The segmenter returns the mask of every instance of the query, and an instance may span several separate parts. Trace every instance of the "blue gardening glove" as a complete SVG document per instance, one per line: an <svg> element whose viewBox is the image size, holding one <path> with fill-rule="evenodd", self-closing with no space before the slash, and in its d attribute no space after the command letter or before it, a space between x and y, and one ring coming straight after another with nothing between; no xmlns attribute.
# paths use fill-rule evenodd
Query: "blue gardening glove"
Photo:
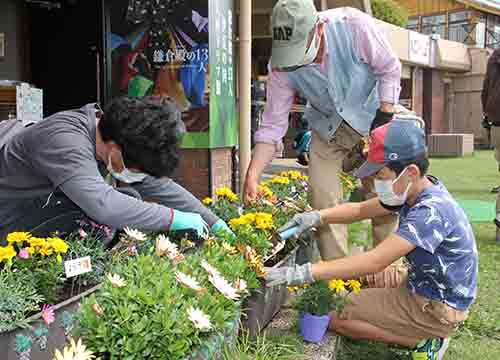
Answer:
<svg viewBox="0 0 500 360"><path fill-rule="evenodd" d="M229 227L224 221L220 219L215 223L213 224L211 228L211 232L217 234L221 232L223 232L233 237L235 237L235 235L231 229Z"/></svg>
<svg viewBox="0 0 500 360"><path fill-rule="evenodd" d="M202 218L199 214L187 212L177 211L179 210L173 210L173 220L170 229L174 231L181 230L185 230L192 229L197 232L198 236L203 237L208 234L208 226L206 222Z"/></svg>
<svg viewBox="0 0 500 360"><path fill-rule="evenodd" d="M303 233L309 230L314 227L322 225L321 215L319 211L311 211L313 212L308 212L300 214L295 215L292 220L286 223L285 225L278 229L278 233L281 233L293 227L298 227L294 236L299 237Z"/></svg>
<svg viewBox="0 0 500 360"><path fill-rule="evenodd" d="M303 265L296 265L293 267L267 268L264 268L266 275L266 286L270 287L282 285L291 286L298 286L306 284L310 284L315 281L312 274L312 263L307 263Z"/></svg>

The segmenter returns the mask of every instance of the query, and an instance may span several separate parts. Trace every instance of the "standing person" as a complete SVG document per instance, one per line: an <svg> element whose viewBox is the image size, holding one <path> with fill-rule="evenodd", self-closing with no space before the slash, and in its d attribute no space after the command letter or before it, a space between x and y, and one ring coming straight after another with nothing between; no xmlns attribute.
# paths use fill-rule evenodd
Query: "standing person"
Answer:
<svg viewBox="0 0 500 360"><path fill-rule="evenodd" d="M261 126L255 137L256 145L246 178L244 193L246 202L254 200L258 191L257 185L260 175L276 154L281 152L283 138L287 132L289 115L296 93L308 101L305 116L313 129L309 167L311 204L314 208L321 209L331 207L342 201L342 190L338 175L342 168L342 163L348 153L374 128L391 120L393 115L393 105L398 102L400 90L401 65L383 33L370 16L352 8L340 8L317 13L312 0L280 0L274 8L272 17L273 35L272 53L267 88L267 103ZM320 228L318 242L322 258L326 260L345 256L347 252L347 227L343 225L325 225ZM394 228L396 218L390 214L388 219L379 220L385 231L377 233L387 234Z"/></svg>
<svg viewBox="0 0 500 360"><path fill-rule="evenodd" d="M484 120L484 124L488 125L491 136L491 141L495 149L495 158L498 164L498 168L500 172L500 49L496 49L490 57L488 62L486 75L484 81L481 95ZM496 210L496 217L494 221L497 227L496 236L497 241L500 241L500 185L492 189L492 192L497 193Z"/></svg>
<svg viewBox="0 0 500 360"><path fill-rule="evenodd" d="M341 223L345 224L386 215L391 212L399 212L399 228L371 251L346 258L315 264L307 264L277 269L266 269L269 286L284 284L295 286L321 280L363 278L370 287L361 290L359 294L349 294L344 312L331 314L330 328L343 336L411 347L412 360L442 360L449 342L448 338L468 316L468 312L477 295L478 253L472 228L464 212L444 186L437 178L426 175L429 165L425 143L424 131L412 121L396 119L372 132L367 161L356 171L359 177L375 176L374 184L378 197L361 203L345 203L332 208L297 215L279 231L298 226L301 233L321 224ZM400 267L390 266L402 257L407 259L409 266L404 273Z"/></svg>
<svg viewBox="0 0 500 360"><path fill-rule="evenodd" d="M163 103L151 98L138 99L123 97L110 102L103 113L97 113L94 103L79 109L57 113L31 126L24 128L16 120L0 123L0 242L12 231L29 231L38 236L46 236L56 231L68 233L77 229L77 221L85 215L94 221L118 229L129 227L147 231L160 231L194 229L201 235L208 224L215 231L228 228L226 224L205 207L192 195L167 177L174 171L178 163L178 146L183 130L181 115L176 106L169 101ZM100 171L101 164L117 180L128 187L116 189L106 183ZM151 199L156 202L146 202L141 199Z"/></svg>

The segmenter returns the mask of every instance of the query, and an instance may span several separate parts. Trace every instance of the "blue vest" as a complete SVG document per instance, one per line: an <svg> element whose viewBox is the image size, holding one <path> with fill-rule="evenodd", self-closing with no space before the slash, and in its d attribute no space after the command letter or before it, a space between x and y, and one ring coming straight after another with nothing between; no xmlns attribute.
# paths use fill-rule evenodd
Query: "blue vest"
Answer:
<svg viewBox="0 0 500 360"><path fill-rule="evenodd" d="M308 101L305 113L306 118L324 141L329 142L344 119L354 130L364 136L368 134L371 124L380 105L378 95L376 78L369 66L361 61L353 46L352 34L343 17L339 16L325 23L326 40L328 45L327 75L320 70L320 64L312 64L288 73L288 77L295 90Z"/></svg>

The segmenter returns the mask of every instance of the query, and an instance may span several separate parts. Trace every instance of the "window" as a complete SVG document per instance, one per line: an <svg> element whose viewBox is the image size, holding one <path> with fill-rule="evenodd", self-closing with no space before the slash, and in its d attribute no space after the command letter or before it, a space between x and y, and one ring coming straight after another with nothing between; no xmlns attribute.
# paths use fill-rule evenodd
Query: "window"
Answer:
<svg viewBox="0 0 500 360"><path fill-rule="evenodd" d="M407 27L406 27L408 30L419 31L419 19L418 17L416 18L409 18L408 20Z"/></svg>
<svg viewBox="0 0 500 360"><path fill-rule="evenodd" d="M486 46L495 49L500 47L500 17L495 15L488 14L486 24Z"/></svg>
<svg viewBox="0 0 500 360"><path fill-rule="evenodd" d="M446 38L446 14L440 14L438 15L426 16L422 17L422 33L430 35L431 34L439 34L442 38Z"/></svg>
<svg viewBox="0 0 500 360"><path fill-rule="evenodd" d="M462 43L469 43L473 40L469 33L471 32L472 28L469 22L469 11L461 11L449 13L448 39L454 41Z"/></svg>

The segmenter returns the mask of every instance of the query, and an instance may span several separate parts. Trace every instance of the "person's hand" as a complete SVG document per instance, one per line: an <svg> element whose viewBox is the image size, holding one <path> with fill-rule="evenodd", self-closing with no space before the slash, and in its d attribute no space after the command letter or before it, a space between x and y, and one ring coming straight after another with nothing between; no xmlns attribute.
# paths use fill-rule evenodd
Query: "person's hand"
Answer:
<svg viewBox="0 0 500 360"><path fill-rule="evenodd" d="M185 230L192 229L197 232L198 236L202 237L208 234L208 225L199 214L174 210L172 223L169 229L174 231L179 230Z"/></svg>
<svg viewBox="0 0 500 360"><path fill-rule="evenodd" d="M258 182L257 180L252 178L252 177L247 176L246 181L245 179L244 197L244 201L245 205L249 204L257 199L258 191Z"/></svg>
<svg viewBox="0 0 500 360"><path fill-rule="evenodd" d="M281 233L293 227L297 227L297 231L296 231L294 236L299 237L303 233L309 230L314 227L322 225L321 215L319 211L311 211L313 212L308 212L300 214L295 215L292 220L286 223L285 225L278 229L278 233Z"/></svg>
<svg viewBox="0 0 500 360"><path fill-rule="evenodd" d="M229 227L224 221L220 219L215 223L213 224L211 228L211 232L216 234L223 233L224 233L231 236L231 237L235 237L235 235L231 229Z"/></svg>
<svg viewBox="0 0 500 360"><path fill-rule="evenodd" d="M284 285L291 286L298 286L306 284L310 284L315 281L312 274L312 263L307 263L303 265L296 265L293 267L267 268L264 269L266 273L266 286L269 287Z"/></svg>

